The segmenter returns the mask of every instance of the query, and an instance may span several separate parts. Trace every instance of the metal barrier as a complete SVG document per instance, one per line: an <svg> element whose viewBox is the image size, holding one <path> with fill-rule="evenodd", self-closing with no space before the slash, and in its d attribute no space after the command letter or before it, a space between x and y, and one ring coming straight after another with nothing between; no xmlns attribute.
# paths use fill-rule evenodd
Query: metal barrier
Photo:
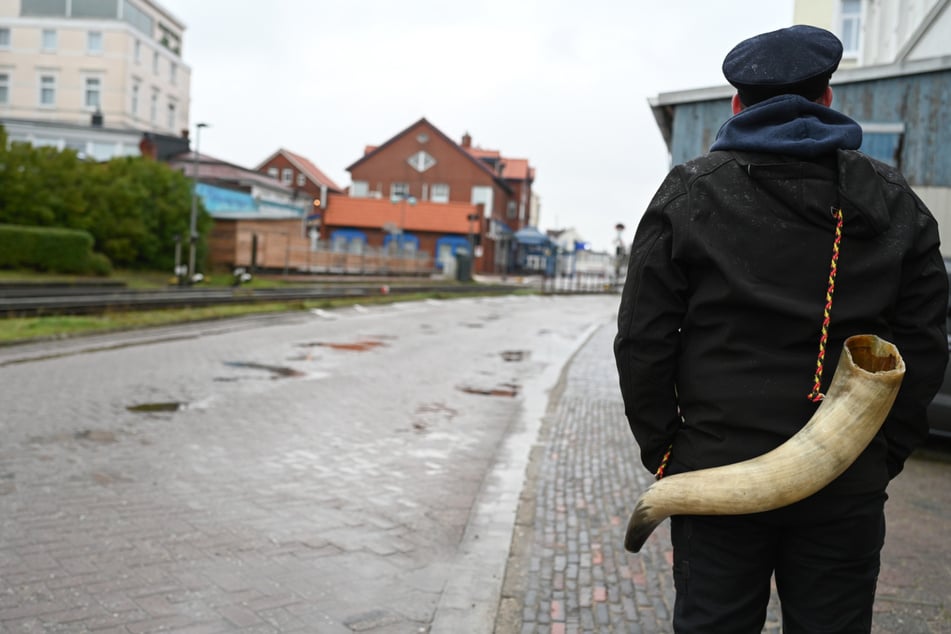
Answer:
<svg viewBox="0 0 951 634"><path fill-rule="evenodd" d="M607 272L595 272L591 273L578 273L567 275L543 277L541 287L542 293L549 294L601 293L614 293L619 291L616 277Z"/></svg>

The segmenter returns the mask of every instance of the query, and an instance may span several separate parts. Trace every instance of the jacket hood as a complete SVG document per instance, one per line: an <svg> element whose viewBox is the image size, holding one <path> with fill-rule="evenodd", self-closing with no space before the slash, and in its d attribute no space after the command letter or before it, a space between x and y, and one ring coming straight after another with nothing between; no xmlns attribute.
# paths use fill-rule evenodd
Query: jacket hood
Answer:
<svg viewBox="0 0 951 634"><path fill-rule="evenodd" d="M797 95L781 95L746 108L729 119L721 126L711 150L732 150L773 153L802 158L814 158L835 153L839 149L858 149L862 141L862 130L860 125L842 113Z"/></svg>
<svg viewBox="0 0 951 634"><path fill-rule="evenodd" d="M825 225L832 222L830 210L833 206L842 207L844 219L843 226L845 234L866 236L880 234L889 228L890 216L883 189L884 182L876 163L857 150L862 141L862 126L844 114L796 95L782 95L745 109L724 123L711 150L728 150L761 188L779 200L785 201L815 222ZM828 202L817 205L820 199Z"/></svg>
<svg viewBox="0 0 951 634"><path fill-rule="evenodd" d="M870 236L884 233L890 226L890 213L885 194L886 180L882 173L887 167L872 160L862 153L854 150L839 150L834 154L815 161L801 161L794 158L761 153L735 152L728 153L741 169L744 176L755 181L757 188L778 202L775 208L786 209L820 226L828 226L834 223L832 213L833 208L840 207L843 211L843 232L849 235Z"/></svg>

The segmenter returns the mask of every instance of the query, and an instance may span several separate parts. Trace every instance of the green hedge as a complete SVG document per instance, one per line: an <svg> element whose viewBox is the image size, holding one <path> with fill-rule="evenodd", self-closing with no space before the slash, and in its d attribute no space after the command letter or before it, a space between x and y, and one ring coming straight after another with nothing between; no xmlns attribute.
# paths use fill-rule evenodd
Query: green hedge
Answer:
<svg viewBox="0 0 951 634"><path fill-rule="evenodd" d="M111 271L111 264L106 256L92 252L94 241L90 233L79 230L0 224L0 268L13 269L30 269L60 273L108 275Z"/></svg>

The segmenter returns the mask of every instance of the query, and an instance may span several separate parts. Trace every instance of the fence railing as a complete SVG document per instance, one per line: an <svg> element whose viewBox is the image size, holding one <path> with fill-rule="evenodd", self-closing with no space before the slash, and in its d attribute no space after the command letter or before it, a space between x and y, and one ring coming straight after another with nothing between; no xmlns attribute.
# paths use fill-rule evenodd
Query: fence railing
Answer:
<svg viewBox="0 0 951 634"><path fill-rule="evenodd" d="M432 256L424 252L400 252L384 247L364 247L358 252L334 250L328 242L318 242L314 246L307 240L296 236L272 234L256 239L251 232L238 234L235 257L235 266L291 272L367 275L428 275L434 273L435 268Z"/></svg>
<svg viewBox="0 0 951 634"><path fill-rule="evenodd" d="M617 292L619 288L619 281L617 277L608 272L599 272L585 273L581 272L568 275L559 275L542 278L541 287L542 293L557 294L586 293L596 293Z"/></svg>

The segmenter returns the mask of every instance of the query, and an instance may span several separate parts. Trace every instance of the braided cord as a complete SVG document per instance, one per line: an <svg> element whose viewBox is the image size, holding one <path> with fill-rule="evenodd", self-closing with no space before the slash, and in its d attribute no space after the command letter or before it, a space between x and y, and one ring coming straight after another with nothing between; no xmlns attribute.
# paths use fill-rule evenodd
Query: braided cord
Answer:
<svg viewBox="0 0 951 634"><path fill-rule="evenodd" d="M660 465L654 475L655 479L660 480L664 475L667 465L669 461L672 450L672 443L668 448L663 457Z"/></svg>
<svg viewBox="0 0 951 634"><path fill-rule="evenodd" d="M831 312L840 247L843 223L843 214L841 208L832 210L836 221L835 236L831 261L828 285L822 323L813 389L808 396L811 401L819 402L825 397L821 392L821 383L824 366L826 347L828 336L828 329L831 319Z"/></svg>
<svg viewBox="0 0 951 634"><path fill-rule="evenodd" d="M824 308L813 389L807 397L814 402L820 402L824 397L821 391L821 383L824 367L826 348L828 337L828 330L831 320L831 313L841 242L843 223L843 211L839 208L833 210L833 215L836 221L835 233L826 298L826 302ZM671 444L666 451L659 466L654 475L655 479L659 480L663 478L667 466L672 452L673 445Z"/></svg>

